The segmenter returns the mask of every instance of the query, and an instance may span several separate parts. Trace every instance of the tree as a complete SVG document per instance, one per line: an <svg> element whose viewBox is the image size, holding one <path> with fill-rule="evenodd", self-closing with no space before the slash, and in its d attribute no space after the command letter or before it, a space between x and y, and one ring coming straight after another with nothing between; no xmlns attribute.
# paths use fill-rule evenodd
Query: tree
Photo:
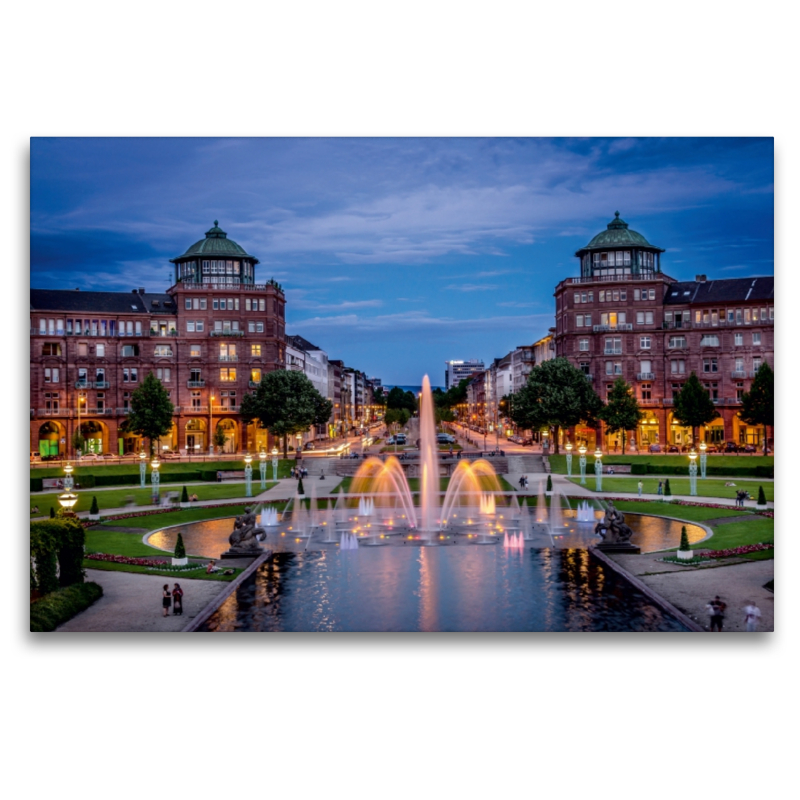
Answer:
<svg viewBox="0 0 800 800"><path fill-rule="evenodd" d="M228 440L228 437L222 427L221 423L218 423L215 429L212 439L213 444L220 450L223 448Z"/></svg>
<svg viewBox="0 0 800 800"><path fill-rule="evenodd" d="M555 451L558 454L558 428L571 427L582 421L593 423L602 407L602 402L593 389L586 376L566 359L559 357L542 363L532 369L527 382L511 399L510 415L515 424L524 429L538 430L544 427L556 426Z"/></svg>
<svg viewBox="0 0 800 800"><path fill-rule="evenodd" d="M83 453L85 446L86 442L80 430L81 429L76 429L73 434L71 438L72 447L77 454L78 449Z"/></svg>
<svg viewBox="0 0 800 800"><path fill-rule="evenodd" d="M96 496L93 497L90 509L90 515L99 515L99 507Z"/></svg>
<svg viewBox="0 0 800 800"><path fill-rule="evenodd" d="M678 549L682 551L688 551L692 548L690 548L686 526L682 526L681 532L681 536L680 545Z"/></svg>
<svg viewBox="0 0 800 800"><path fill-rule="evenodd" d="M768 453L767 436L767 426L774 426L774 372L765 360L761 365L754 378L750 391L743 394L742 399L742 408L739 415L742 420L751 425L762 425L764 429L764 455Z"/></svg>
<svg viewBox="0 0 800 800"><path fill-rule="evenodd" d="M184 484L182 491L180 503L188 503L189 501L189 497L187 489L187 488Z"/></svg>
<svg viewBox="0 0 800 800"><path fill-rule="evenodd" d="M131 395L129 413L121 427L122 431L134 433L149 440L149 454L153 456L155 442L163 436L169 434L172 428L174 408L167 391L151 370L141 384Z"/></svg>
<svg viewBox="0 0 800 800"><path fill-rule="evenodd" d="M673 416L680 424L692 428L694 442L698 441L698 429L716 419L719 415L707 389L703 387L693 370L682 389L674 395L673 405L674 409Z"/></svg>
<svg viewBox="0 0 800 800"><path fill-rule="evenodd" d="M384 423L389 426L396 424L400 427L405 426L410 418L410 414L407 408L391 408L386 411L384 418Z"/></svg>
<svg viewBox="0 0 800 800"><path fill-rule="evenodd" d="M417 409L417 402L413 392L407 391L404 392L400 387L393 387L388 394L386 402L387 409L397 409L406 408L412 415Z"/></svg>
<svg viewBox="0 0 800 800"><path fill-rule="evenodd" d="M283 437L284 458L288 457L288 436L308 430L313 425L326 423L330 417L333 406L331 402L321 396L310 381L303 373L285 370L276 370L263 376L261 381L254 393L247 393L243 396L240 408L241 417L246 424L256 420L262 428L268 429L274 437Z"/></svg>
<svg viewBox="0 0 800 800"><path fill-rule="evenodd" d="M766 496L762 486L759 486L757 505L766 507L767 503Z"/></svg>
<svg viewBox="0 0 800 800"><path fill-rule="evenodd" d="M599 411L598 417L603 420L609 433L613 434L621 432L622 436L622 453L625 453L626 431L635 430L641 417L641 412L631 387L622 377L618 377L615 381L609 394L606 405Z"/></svg>
<svg viewBox="0 0 800 800"><path fill-rule="evenodd" d="M174 553L174 558L181 559L186 557L186 551L181 532L179 532L176 543Z"/></svg>

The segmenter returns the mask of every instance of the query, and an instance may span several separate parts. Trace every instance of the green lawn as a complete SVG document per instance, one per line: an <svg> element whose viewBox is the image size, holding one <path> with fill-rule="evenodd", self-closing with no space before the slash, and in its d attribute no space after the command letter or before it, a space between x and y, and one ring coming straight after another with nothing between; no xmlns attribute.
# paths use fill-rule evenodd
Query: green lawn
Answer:
<svg viewBox="0 0 800 800"><path fill-rule="evenodd" d="M239 568L233 568L233 575L223 575L219 573L207 574L205 564L200 564L197 569L176 571L160 570L156 568L83 559L83 569L93 569L105 571L118 571L163 576L166 581L171 581L189 579L195 579L226 582L234 580L243 570ZM157 551L164 557L163 551Z"/></svg>
<svg viewBox="0 0 800 800"><path fill-rule="evenodd" d="M101 513L105 509L120 508L125 505L127 498L133 497L137 506L151 505L151 489L128 487L123 489L104 489L96 488L77 491L79 499L73 510L77 512L90 510L93 496L96 496ZM189 494L196 494L200 501L245 498L245 483L232 482L221 484L213 483L203 484L187 487ZM58 492L30 495L30 507L37 506L41 515L49 515L49 508L59 509ZM179 484L171 485L161 484L161 496L170 491L180 491L183 486ZM260 481L253 480L253 494L260 493ZM267 490L277 484L271 482L267 482Z"/></svg>
<svg viewBox="0 0 800 800"><path fill-rule="evenodd" d="M692 549L703 549L722 550L751 544L764 543L774 543L774 520L754 515L753 521L726 523L715 527L713 537L706 542L692 545ZM761 558L774 558L774 551L762 551L762 553L754 553L746 557L755 556Z"/></svg>
<svg viewBox="0 0 800 800"><path fill-rule="evenodd" d="M750 512L739 509L719 509L680 505L662 502L649 502L627 501L622 500L614 502L615 507L624 512L647 514L657 516L668 516L686 520L700 522L710 519L741 516Z"/></svg>
<svg viewBox="0 0 800 800"><path fill-rule="evenodd" d="M758 487L763 486L767 501L774 501L774 482L755 479L734 478L735 487L725 487L725 479L705 479L697 478L698 497L735 499L736 491L745 489L757 500ZM652 476L611 476L603 475L602 483L603 493L637 493L639 479L643 484L643 493L656 494L659 478ZM689 479L675 476L669 476L670 486L673 495L689 495L690 490ZM587 473L587 488L591 491L595 491L595 476ZM580 485L580 477L569 478L572 483Z"/></svg>
<svg viewBox="0 0 800 800"><path fill-rule="evenodd" d="M664 466L688 468L688 458L686 454L656 455L632 455L628 456L603 454L603 465L614 464L633 464L637 463L650 464L656 467L660 465ZM723 455L709 454L708 459L708 467L748 467L765 466L774 467L774 456L738 455ZM561 474L566 474L566 454L548 456L552 471ZM593 473L594 459L591 453L587 453L587 473ZM579 473L578 456L573 450L573 474Z"/></svg>
<svg viewBox="0 0 800 800"><path fill-rule="evenodd" d="M221 508L197 508L167 512L159 514L149 514L145 516L128 518L117 520L106 520L101 523L105 526L135 527L151 531L174 525L210 519L241 515L245 508L244 504ZM97 530L94 528L87 528L87 536ZM113 553L117 551L97 549L96 552L107 552ZM133 536L130 534L117 534L123 536ZM127 553L119 553L123 555L130 555Z"/></svg>
<svg viewBox="0 0 800 800"><path fill-rule="evenodd" d="M120 532L100 531L89 527L86 532L85 552L90 553L94 552L131 557L164 557L164 551L145 545L142 541L143 534L136 534ZM135 520L127 520L130 526L134 526ZM161 523L158 527L164 527Z"/></svg>

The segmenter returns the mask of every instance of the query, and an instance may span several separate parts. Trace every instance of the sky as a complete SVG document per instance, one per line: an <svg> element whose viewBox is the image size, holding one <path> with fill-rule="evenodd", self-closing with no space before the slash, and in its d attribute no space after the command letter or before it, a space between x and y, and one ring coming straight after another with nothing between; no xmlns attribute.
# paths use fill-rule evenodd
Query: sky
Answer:
<svg viewBox="0 0 800 800"><path fill-rule="evenodd" d="M174 282L170 258L180 255L217 221L230 237L259 259L256 282L276 278L286 291L287 333L302 335L334 357L389 384L418 385L424 373L443 386L445 360L478 358L487 362L547 334L554 321L554 288L560 280L580 274L574 252L607 226L616 212L652 244L664 248L662 271L680 280L774 274L774 159L772 138L401 138L31 138L31 287L126 291L139 286L162 293Z"/></svg>

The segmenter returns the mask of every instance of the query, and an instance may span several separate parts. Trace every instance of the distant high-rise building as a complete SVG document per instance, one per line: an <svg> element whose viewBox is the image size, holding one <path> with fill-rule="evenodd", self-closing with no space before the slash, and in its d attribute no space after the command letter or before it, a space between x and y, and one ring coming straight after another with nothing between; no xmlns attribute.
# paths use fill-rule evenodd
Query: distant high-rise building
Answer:
<svg viewBox="0 0 800 800"><path fill-rule="evenodd" d="M484 363L480 360L451 360L446 362L445 381L445 390L457 385L461 380L468 377L475 372L484 370Z"/></svg>

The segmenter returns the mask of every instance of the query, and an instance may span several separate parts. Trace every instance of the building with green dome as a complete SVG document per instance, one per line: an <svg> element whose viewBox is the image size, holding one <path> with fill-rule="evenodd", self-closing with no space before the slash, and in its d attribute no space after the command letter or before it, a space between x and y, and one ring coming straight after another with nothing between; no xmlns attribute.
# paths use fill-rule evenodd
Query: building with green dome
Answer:
<svg viewBox="0 0 800 800"><path fill-rule="evenodd" d="M255 265L259 263L258 259L248 254L238 243L228 238L227 233L220 228L218 220L214 220L214 226L205 233L205 238L196 242L188 248L184 254L170 260L175 266L175 283L246 285L255 285Z"/></svg>

